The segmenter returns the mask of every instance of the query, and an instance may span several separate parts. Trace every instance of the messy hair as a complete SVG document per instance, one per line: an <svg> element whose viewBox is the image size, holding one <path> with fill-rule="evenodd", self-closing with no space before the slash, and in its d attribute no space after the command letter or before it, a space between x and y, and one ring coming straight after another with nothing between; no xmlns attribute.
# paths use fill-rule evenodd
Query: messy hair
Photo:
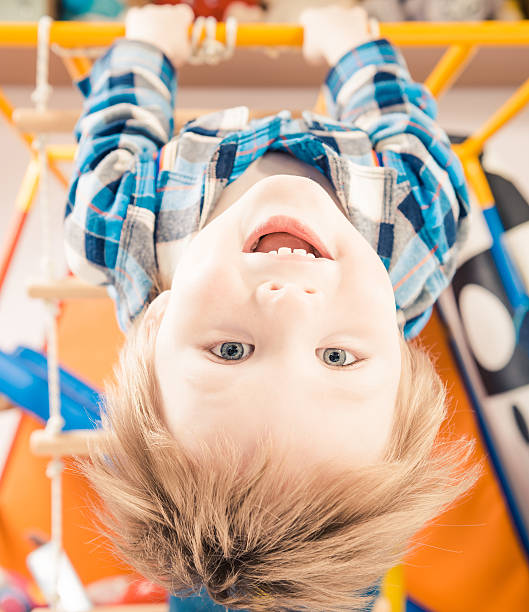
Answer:
<svg viewBox="0 0 529 612"><path fill-rule="evenodd" d="M214 602L230 608L256 611L319 610L338 612L363 609L369 602L369 589L409 550L411 538L420 528L470 488L477 477L477 467L471 465L472 441L440 439L439 428L445 417L446 391L425 350L402 341L402 369L392 433L382 462L355 469L319 461L294 471L286 455L278 452L269 436L259 438L249 460L226 434L190 450L184 437L169 432L161 412L162 398L154 367L154 348L158 325L154 317L139 318L129 333L115 372L115 381L107 385L102 420L107 436L81 468L103 501L99 529L108 536L116 554L144 576L180 597L199 593L203 587Z"/></svg>

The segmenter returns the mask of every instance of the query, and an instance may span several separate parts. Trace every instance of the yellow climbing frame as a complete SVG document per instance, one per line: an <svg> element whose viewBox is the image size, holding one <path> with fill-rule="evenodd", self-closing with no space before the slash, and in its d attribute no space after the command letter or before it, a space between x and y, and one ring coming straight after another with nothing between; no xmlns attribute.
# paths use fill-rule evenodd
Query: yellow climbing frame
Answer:
<svg viewBox="0 0 529 612"><path fill-rule="evenodd" d="M424 83L436 97L450 87L478 49L483 46L529 46L529 21L515 22L443 23L388 23L379 25L381 36L400 46L447 46L446 50ZM468 180L481 206L487 208L493 204L493 197L478 158L485 142L529 102L529 77L502 106L462 143L453 146L462 162ZM73 79L81 78L89 71L92 62L83 54L89 47L104 47L125 34L123 24L110 23L54 22L50 31L50 42L70 51L61 57ZM241 24L238 28L236 42L237 47L300 47L303 42L303 28L297 25L275 24ZM39 169L33 146L34 135L19 130L18 134L31 150L33 155L23 179L15 206L19 223L30 210L39 178ZM37 23L0 22L0 46L17 47L37 47ZM401 566L390 571L384 580L383 591L390 603L392 612L401 612L404 608L404 589ZM68 181L57 165L60 161L72 161L75 153L75 146L54 145L46 148L51 170L61 183L66 186ZM0 115L17 129L13 117L15 109L0 88ZM7 246L13 253L20 231L16 221ZM215 37L225 43L225 24L219 22ZM11 257L4 257L4 272L0 267L0 287ZM316 107L319 112L325 111L320 94Z"/></svg>

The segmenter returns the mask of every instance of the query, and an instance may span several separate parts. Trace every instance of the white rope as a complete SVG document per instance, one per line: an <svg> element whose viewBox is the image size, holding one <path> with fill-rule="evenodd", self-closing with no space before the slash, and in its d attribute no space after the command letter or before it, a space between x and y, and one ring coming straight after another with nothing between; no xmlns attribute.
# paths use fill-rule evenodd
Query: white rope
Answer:
<svg viewBox="0 0 529 612"><path fill-rule="evenodd" d="M214 17L198 17L193 24L191 43L191 54L188 62L192 64L217 64L230 58L235 51L238 25L236 17L228 17L225 24L226 32L226 45L216 40L216 30L217 22ZM92 58L97 58L101 56L107 51L108 47L66 48L54 43L51 46L52 51L59 56L72 57L82 56ZM201 45L200 41L205 28L205 39Z"/></svg>
<svg viewBox="0 0 529 612"><path fill-rule="evenodd" d="M237 20L233 17L229 17L226 22L226 45L216 39L217 20L213 17L198 17L193 24L191 39L191 53L188 62L192 64L217 64L230 58L233 54L235 50L237 34ZM200 40L205 29L205 38L201 45Z"/></svg>
<svg viewBox="0 0 529 612"><path fill-rule="evenodd" d="M372 36L376 38L380 38L380 27L379 22L376 18L372 17L368 19L368 25L369 31Z"/></svg>
<svg viewBox="0 0 529 612"><path fill-rule="evenodd" d="M57 305L55 301L45 301L46 319L49 409L50 416L46 425L46 431L53 435L60 432L64 424L60 408L60 394L56 321ZM54 550L52 600L50 604L52 608L58 610L60 606L58 589L60 562L62 547L62 477L63 463L56 455L48 464L46 474L51 479L51 539ZM42 271L47 280L53 279L55 275L53 260L53 248L48 173L48 160L46 150L46 138L41 134L34 143L38 153L40 170L39 193L39 201L41 213L43 252L42 263ZM37 111L45 111L51 91L48 78L49 60L49 36L52 20L48 15L39 19L36 74L36 88L32 95Z"/></svg>
<svg viewBox="0 0 529 612"><path fill-rule="evenodd" d="M51 88L48 82L49 48L49 33L52 22L51 16L44 16L40 18L38 25L38 43L37 54L36 77L36 88L32 94L32 99L36 104L37 111L45 110L49 96L51 92Z"/></svg>

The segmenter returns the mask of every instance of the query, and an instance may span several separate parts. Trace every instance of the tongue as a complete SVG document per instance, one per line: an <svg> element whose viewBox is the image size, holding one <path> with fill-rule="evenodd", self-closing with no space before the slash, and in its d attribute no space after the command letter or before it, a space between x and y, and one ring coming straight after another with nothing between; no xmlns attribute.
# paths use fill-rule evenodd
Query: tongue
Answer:
<svg viewBox="0 0 529 612"><path fill-rule="evenodd" d="M289 233L283 232L275 232L265 235L260 239L254 252L268 253L270 251L277 250L281 247L288 247L292 249L304 249L307 253L311 253L315 254L313 247L308 242Z"/></svg>

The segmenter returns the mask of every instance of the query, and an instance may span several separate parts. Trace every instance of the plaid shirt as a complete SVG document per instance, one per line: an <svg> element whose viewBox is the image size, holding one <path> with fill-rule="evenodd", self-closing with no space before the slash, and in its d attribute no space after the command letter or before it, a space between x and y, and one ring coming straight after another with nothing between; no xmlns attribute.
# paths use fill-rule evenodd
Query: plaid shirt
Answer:
<svg viewBox="0 0 529 612"><path fill-rule="evenodd" d="M436 103L424 86L413 82L398 52L387 40L376 40L352 49L330 70L324 86L329 117L306 111L300 119L292 119L288 110L264 119L248 121L248 108L242 106L206 115L190 122L172 139L176 74L169 60L153 46L135 41L119 40L94 65L90 75L78 85L87 99L75 133L80 143L65 215L65 247L68 264L76 275L92 283L105 285L116 302L119 325L125 330L146 305L156 274L169 283L178 257L195 234L203 228L222 191L266 151L284 151L317 168L329 179L352 224L361 232L386 265L394 289L398 319L406 338L412 338L424 327L436 299L450 281L455 269L457 252L467 230L469 203L462 170L445 134L435 122Z"/></svg>

